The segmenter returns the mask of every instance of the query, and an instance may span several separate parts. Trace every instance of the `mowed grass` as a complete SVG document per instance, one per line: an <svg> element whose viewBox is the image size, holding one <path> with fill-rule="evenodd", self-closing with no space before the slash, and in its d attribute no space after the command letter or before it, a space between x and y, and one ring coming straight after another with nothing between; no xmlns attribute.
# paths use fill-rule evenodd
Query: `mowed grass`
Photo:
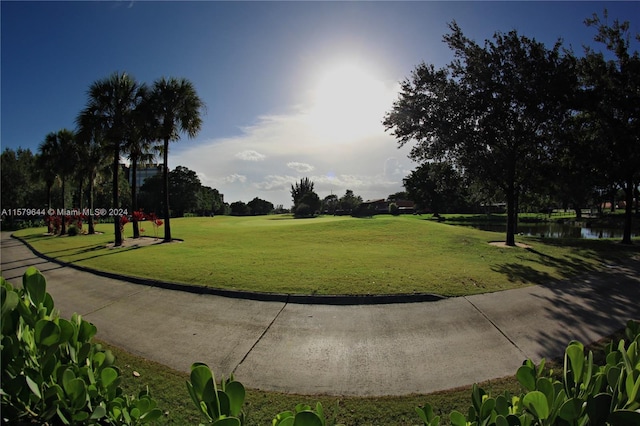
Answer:
<svg viewBox="0 0 640 426"><path fill-rule="evenodd" d="M542 284L599 269L603 264L638 252L637 248L626 248L614 241L555 240L518 237L516 241L529 245L530 249L494 247L488 242L504 240L504 235L434 222L420 216L377 216L367 219L327 216L310 219L295 219L286 215L253 217L180 218L171 220L173 237L183 242L142 247L106 248L113 239L113 224L101 224L96 228L104 234L69 237L46 236L43 228L22 230L15 233L28 241L36 250L58 260L100 270L185 284L230 289L296 294L366 294L431 293L454 296L496 291L533 284ZM143 224L147 236L153 236L151 225ZM132 229L129 223L125 228L125 237L131 237Z"/></svg>

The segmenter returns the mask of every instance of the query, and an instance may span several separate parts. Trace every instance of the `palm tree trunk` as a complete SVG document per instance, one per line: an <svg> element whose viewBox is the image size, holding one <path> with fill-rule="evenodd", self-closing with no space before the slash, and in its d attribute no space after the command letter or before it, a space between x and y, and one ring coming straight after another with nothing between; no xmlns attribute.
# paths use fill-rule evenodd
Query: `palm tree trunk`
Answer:
<svg viewBox="0 0 640 426"><path fill-rule="evenodd" d="M515 189L512 184L510 184L506 195L507 203L507 219L506 240L505 242L507 246L515 246L515 233L517 217L516 206L516 198Z"/></svg>
<svg viewBox="0 0 640 426"><path fill-rule="evenodd" d="M81 212L83 208L84 195L83 184L83 182L84 178L82 177L80 178L79 179L79 184L78 189L79 193L78 198L79 196L79 202L78 207Z"/></svg>
<svg viewBox="0 0 640 426"><path fill-rule="evenodd" d="M88 230L88 234L95 234L94 215L93 216L94 210L94 185L95 177L92 172L92 175L90 176L89 185L89 212L88 225L89 229Z"/></svg>
<svg viewBox="0 0 640 426"><path fill-rule="evenodd" d="M120 155L119 148L119 142L117 142L114 150L113 169L112 189L113 193L113 208L116 209L119 207L118 191L119 159ZM120 227L120 215L114 215L114 231L115 237L114 246L122 246L122 235Z"/></svg>
<svg viewBox="0 0 640 426"><path fill-rule="evenodd" d="M623 235L622 244L632 244L631 233L632 224L633 218L633 194L634 190L633 179L629 178L627 181L624 189L625 193L625 213L624 230Z"/></svg>
<svg viewBox="0 0 640 426"><path fill-rule="evenodd" d="M51 191L53 184L47 183L46 182L47 188L47 216L49 220L48 221L48 233L53 233L53 224L52 219L54 215L49 214L49 209L52 209L51 197L52 189Z"/></svg>
<svg viewBox="0 0 640 426"><path fill-rule="evenodd" d="M64 176L61 180L62 208L63 213L62 218L61 227L61 231L60 235L65 235L66 233L66 220L67 218L65 214L65 185L65 179Z"/></svg>
<svg viewBox="0 0 640 426"><path fill-rule="evenodd" d="M168 158L169 139L165 137L164 144L163 160L164 164L163 170L164 192L164 214L165 218L164 227L164 241L169 242L173 239L171 238L170 219L169 192Z"/></svg>
<svg viewBox="0 0 640 426"><path fill-rule="evenodd" d="M133 238L140 238L139 225L135 213L138 209L137 204L137 158L133 156L132 161L132 168L131 172L132 180L131 192L132 196L132 218L133 234Z"/></svg>

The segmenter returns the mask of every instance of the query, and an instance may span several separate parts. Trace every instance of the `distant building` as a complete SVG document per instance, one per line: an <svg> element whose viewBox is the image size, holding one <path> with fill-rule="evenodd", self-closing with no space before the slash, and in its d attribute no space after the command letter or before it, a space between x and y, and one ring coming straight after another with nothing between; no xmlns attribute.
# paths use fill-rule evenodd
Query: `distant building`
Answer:
<svg viewBox="0 0 640 426"><path fill-rule="evenodd" d="M398 207L400 214L413 214L415 211L415 204L413 201L405 200L398 200L392 201L384 199L376 199L374 200L369 200L365 201L361 204L361 208L369 208L375 214L382 214L389 213L389 205L394 202Z"/></svg>
<svg viewBox="0 0 640 426"><path fill-rule="evenodd" d="M136 189L139 190L140 188L148 178L162 173L162 164L152 163L138 165L136 169ZM123 164L122 166L128 181L131 186L133 184L132 180L133 178L132 174L131 167L127 166Z"/></svg>

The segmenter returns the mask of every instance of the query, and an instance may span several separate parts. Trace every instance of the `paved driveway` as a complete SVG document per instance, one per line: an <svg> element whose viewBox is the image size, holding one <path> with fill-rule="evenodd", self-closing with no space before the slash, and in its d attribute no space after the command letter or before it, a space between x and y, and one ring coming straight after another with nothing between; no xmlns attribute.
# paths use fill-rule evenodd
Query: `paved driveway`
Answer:
<svg viewBox="0 0 640 426"><path fill-rule="evenodd" d="M33 264L47 277L48 289L64 318L77 311L98 327L98 337L130 352L186 372L194 361L206 362L218 375L233 373L245 385L255 388L305 394L366 395L397 395L432 392L513 374L524 360L559 356L572 338L588 343L619 329L631 318L640 319L640 261L610 266L605 272L550 286L537 286L482 295L452 298L431 302L345 306L321 305L249 300L210 295L202 295L138 284L99 276L47 261L35 255L27 246L3 231L1 243L2 276L19 286L24 269Z"/></svg>

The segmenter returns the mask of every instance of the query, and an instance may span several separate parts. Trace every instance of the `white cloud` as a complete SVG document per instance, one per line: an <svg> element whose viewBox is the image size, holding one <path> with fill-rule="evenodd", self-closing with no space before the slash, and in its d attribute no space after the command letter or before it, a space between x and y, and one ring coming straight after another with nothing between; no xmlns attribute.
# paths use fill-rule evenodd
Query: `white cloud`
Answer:
<svg viewBox="0 0 640 426"><path fill-rule="evenodd" d="M235 156L240 159L242 160L249 161L262 161L266 158L265 155L261 154L258 152L254 150L243 150L245 151L238 152Z"/></svg>
<svg viewBox="0 0 640 426"><path fill-rule="evenodd" d="M247 178L246 176L237 174L233 174L223 178L223 182L224 181L228 183L240 182L242 183L246 182Z"/></svg>
<svg viewBox="0 0 640 426"><path fill-rule="evenodd" d="M310 172L314 170L314 166L311 165L306 163L296 162L289 162L286 166L300 173L306 173Z"/></svg>
<svg viewBox="0 0 640 426"><path fill-rule="evenodd" d="M195 171L201 176L202 184L218 189L224 196L226 202L240 201L247 202L256 197L289 207L292 203L290 191L291 185L305 177L313 181L315 190L321 198L333 193L341 197L348 188L364 199L382 198L402 190L402 180L414 166L407 157L411 147L406 146L399 150L395 138L384 131L381 121L386 109L381 107L365 116L361 116L350 125L347 118L333 124L344 126L354 125L354 128L331 128L332 122L312 119L313 105L298 107L289 113L259 116L253 125L242 128L240 134L232 137L212 139L177 146L170 157L170 166L183 165ZM319 124L326 127L325 131L318 131ZM388 91L397 90L396 86L387 88Z"/></svg>

